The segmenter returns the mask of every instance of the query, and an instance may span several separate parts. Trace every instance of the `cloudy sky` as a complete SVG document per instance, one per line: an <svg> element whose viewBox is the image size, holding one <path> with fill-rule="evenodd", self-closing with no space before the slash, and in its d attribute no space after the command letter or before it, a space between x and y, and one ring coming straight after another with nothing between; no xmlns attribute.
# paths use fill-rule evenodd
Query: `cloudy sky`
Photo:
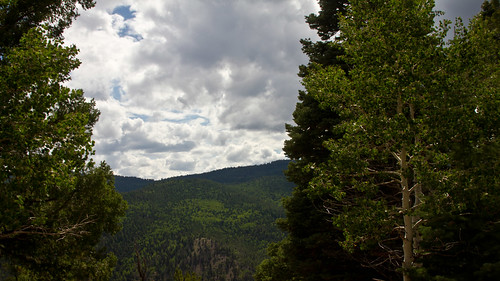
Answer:
<svg viewBox="0 0 500 281"><path fill-rule="evenodd" d="M73 74L69 87L83 89L88 97L94 98L102 115L94 130L96 161L105 160L113 169L115 174L157 179L186 174L199 173L222 168L266 163L285 158L282 148L286 136L284 124L291 123L300 82L296 75L299 65L307 62L306 56L301 53L300 38L317 38L304 21L304 16L318 10L316 0L97 0L96 7L88 11L82 11L80 16L65 34L66 42L78 45L82 65ZM482 0L437 0L437 9L447 11L447 18L462 17L467 18L479 12Z"/></svg>

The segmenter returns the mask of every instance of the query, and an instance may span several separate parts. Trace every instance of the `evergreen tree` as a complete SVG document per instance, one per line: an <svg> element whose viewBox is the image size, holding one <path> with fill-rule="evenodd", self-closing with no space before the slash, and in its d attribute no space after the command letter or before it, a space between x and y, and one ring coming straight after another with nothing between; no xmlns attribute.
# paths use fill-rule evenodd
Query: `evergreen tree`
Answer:
<svg viewBox="0 0 500 281"><path fill-rule="evenodd" d="M475 226L460 224L468 231L480 229L480 233L497 241L491 234L491 222L498 220L496 212L484 212L477 207L498 200L498 143L497 139L499 118L498 105L498 42L493 41L495 34L489 29L473 25L470 32L456 37L448 49L443 42L447 29L434 29L434 1L352 1L341 24L341 40L349 70L349 76L340 66L317 68L303 80L306 90L317 98L323 108L336 109L342 121L333 126L332 131L341 134L341 138L332 138L325 144L331 153L327 162L311 167L315 174L307 192L315 196L330 196L330 201L326 204L335 225L343 230L344 238L341 244L348 251L382 248L388 265L401 270L404 280L410 280L410 275L418 266L418 260L428 255L436 257L429 245L431 234L447 231L436 222L449 221L456 225L461 219L480 224ZM468 220L471 213L480 216L481 220ZM449 245L459 242L453 236Z"/></svg>
<svg viewBox="0 0 500 281"><path fill-rule="evenodd" d="M78 4L84 9L91 9L96 3L92 0L39 0L35 1L29 0L1 0L0 5L0 53L3 53L7 47L12 47L18 45L20 40L26 32L31 29L43 25L47 28L49 37L60 39L65 28L69 27L74 19L79 15L76 6Z"/></svg>
<svg viewBox="0 0 500 281"><path fill-rule="evenodd" d="M77 50L74 46L65 47L60 39L52 36L51 22L57 21L59 26L65 26L66 20L74 15L65 5L72 1L53 1L52 7L57 13L48 13L33 20L27 15L32 9L16 9L20 7L34 7L45 1L3 1L0 6L0 22L10 22L17 17L15 28L20 28L15 32L1 28L0 91L0 258L11 265L11 270L16 277L28 275L30 280L78 280L87 279L100 280L109 278L115 258L96 246L103 232L113 234L120 229L120 217L124 215L126 204L118 193L114 190L113 175L107 164L95 165L89 157L93 154L92 127L97 121L99 114L94 102L86 100L81 90L72 90L62 85L69 79L70 72L81 63L76 59ZM28 28L49 22L48 28ZM54 19L63 17L63 23Z"/></svg>
<svg viewBox="0 0 500 281"><path fill-rule="evenodd" d="M359 265L363 261L376 259L374 255L358 252L354 254L345 251L340 247L338 242L342 237L342 232L331 223L331 216L323 207L325 200L324 196L313 196L305 192L314 174L309 166L318 165L328 160L329 150L322 145L326 140L342 137L331 129L341 121L337 109L321 107L313 95L307 91L299 91L299 101L293 114L295 125L287 124L286 128L290 139L285 142L284 150L288 157L293 160L290 164L286 173L288 179L297 185L291 197L284 199L283 204L286 211L286 219L278 221L279 227L288 233L288 237L279 243L271 246L268 251L270 258L262 263L256 275L256 280L353 280L366 279L370 276L383 276L390 279L386 272L378 273L372 269ZM333 37L339 30L339 13L345 12L348 1L319 1L321 9L317 15L313 14L306 17L306 21L312 29L316 29L322 41L314 42L308 39L301 40L303 51L309 58L309 64L300 66L299 76L305 78L317 69L322 67L334 65L348 71L347 65L342 57L344 53L342 46L333 41ZM282 274L284 270L288 274Z"/></svg>

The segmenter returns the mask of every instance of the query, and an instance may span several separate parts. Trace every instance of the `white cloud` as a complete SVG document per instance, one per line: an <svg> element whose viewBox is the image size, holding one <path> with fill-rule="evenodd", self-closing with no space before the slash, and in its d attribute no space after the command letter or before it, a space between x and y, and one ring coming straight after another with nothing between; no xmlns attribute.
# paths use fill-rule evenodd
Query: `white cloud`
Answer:
<svg viewBox="0 0 500 281"><path fill-rule="evenodd" d="M96 161L106 160L118 174L152 178L164 178L180 174L200 172L231 166L255 164L285 158L281 150L285 138L284 123L290 122L300 84L296 73L299 65L306 62L306 57L301 53L299 39L315 36L304 21L304 16L317 10L315 0L245 1L222 0L214 1L148 0L142 1L114 0L110 1L98 1L95 8L84 12L65 34L67 43L75 43L80 50L81 67L72 74L71 87L84 89L87 96L95 98L102 115L94 130Z"/></svg>
<svg viewBox="0 0 500 281"><path fill-rule="evenodd" d="M84 11L65 34L67 44L76 44L80 51L81 67L73 73L70 87L83 89L88 97L95 98L102 115L94 131L96 161L106 160L117 174L151 178L165 178L181 174L202 172L226 167L265 163L285 157L281 149L285 138L284 123L290 123L300 87L299 79L296 75L299 65L308 62L298 41L302 38L317 38L304 21L304 16L319 10L316 0L188 0L110 0L98 1L94 9Z"/></svg>
<svg viewBox="0 0 500 281"><path fill-rule="evenodd" d="M168 166L171 170L178 171L184 171L191 172L195 170L196 165L196 161L191 161L177 160L175 161L167 162Z"/></svg>

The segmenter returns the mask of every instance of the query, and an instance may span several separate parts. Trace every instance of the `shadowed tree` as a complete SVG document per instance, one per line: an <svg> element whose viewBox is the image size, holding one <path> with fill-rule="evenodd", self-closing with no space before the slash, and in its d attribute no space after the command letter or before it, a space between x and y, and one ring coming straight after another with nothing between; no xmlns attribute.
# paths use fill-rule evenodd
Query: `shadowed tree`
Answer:
<svg viewBox="0 0 500 281"><path fill-rule="evenodd" d="M69 78L70 72L81 63L76 59L77 49L73 46L67 47L56 37L75 15L74 5L76 1L3 1L0 5L1 36L0 95L0 258L10 264L14 276L28 275L30 280L80 280L85 279L100 280L108 278L116 259L97 246L103 232L112 234L120 230L120 218L124 215L126 204L114 188L113 175L109 166L104 163L97 165L89 158L93 153L92 128L98 119L99 113L93 100L87 100L81 90L72 90L63 85ZM32 15L30 10L46 4ZM48 22L46 29L35 27ZM90 1L80 1L89 8ZM6 25L12 25L14 30L6 30Z"/></svg>
<svg viewBox="0 0 500 281"><path fill-rule="evenodd" d="M78 16L77 3L84 9L91 9L96 3L92 0L39 0L35 1L29 0L2 0L0 3L0 53L4 52L6 48L17 45L24 34L29 30L35 27L39 27L44 24L48 31L50 37L60 38L65 28L69 27L74 19Z"/></svg>
<svg viewBox="0 0 500 281"><path fill-rule="evenodd" d="M464 230L480 229L482 234L496 241L491 228L498 217L495 212L485 212L477 207L498 201L498 143L497 139L499 118L498 105L498 42L493 41L493 33L474 21L469 33L464 30L446 47L443 41L447 28L434 29L434 1L352 1L341 24L341 40L349 70L348 76L340 66L317 68L304 79L306 90L317 98L322 108L338 110L341 121L333 126L332 131L343 135L339 138L331 138L326 144L330 154L328 161L312 167L315 175L307 192L315 196L331 195L330 202L325 204L332 214L333 224L343 230L343 246L347 251L369 250L379 247L385 251L385 262L390 263L395 270L399 267L404 280L410 280L412 272L420 270L419 259L426 256L436 257L436 252L429 245L432 235L445 231L442 222L447 221L456 224L461 220L471 221L468 216L472 214L483 216L478 226L470 227L463 223ZM433 246L451 238L438 235ZM459 241L450 239L447 247Z"/></svg>
<svg viewBox="0 0 500 281"><path fill-rule="evenodd" d="M268 250L269 259L264 261L260 266L256 275L256 280L355 280L366 279L372 276L383 276L374 270L360 265L361 260L369 260L376 259L368 254L359 252L355 255L343 250L338 243L342 237L342 232L331 223L331 214L327 213L324 207L325 197L307 194L308 185L313 176L313 171L308 168L312 165L317 165L328 160L329 150L322 145L326 140L342 136L331 129L341 121L337 109L333 108L321 108L313 95L307 91L300 91L296 108L293 114L295 125L287 124L286 129L290 138L285 143L284 150L287 156L292 160L286 172L288 179L297 185L292 196L282 201L286 211L286 218L278 221L279 227L289 234L285 240L271 246ZM339 21L338 14L346 11L347 1L319 1L321 9L317 15L313 14L306 17L306 21L312 29L316 29L322 41L314 42L308 39L301 40L303 51L309 58L309 64L300 66L299 76L305 78L316 69L327 66L336 65L347 71L347 67L342 56L344 52L342 46L332 41L333 37L339 30Z"/></svg>

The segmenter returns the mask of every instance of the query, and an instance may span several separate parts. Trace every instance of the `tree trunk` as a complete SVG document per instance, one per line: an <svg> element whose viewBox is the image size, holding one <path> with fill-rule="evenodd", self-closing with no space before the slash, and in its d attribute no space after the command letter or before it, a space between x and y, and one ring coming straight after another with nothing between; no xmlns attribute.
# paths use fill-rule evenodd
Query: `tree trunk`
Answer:
<svg viewBox="0 0 500 281"><path fill-rule="evenodd" d="M400 167L402 198L402 210L404 227L403 248L403 281L411 281L409 274L409 270L412 268L414 259L413 246L413 240L414 236L413 227L413 218L408 214L410 213L412 200L411 195L410 183L408 176L407 147L403 146L398 158ZM403 104L401 94L399 94L397 101L397 114L403 114ZM410 107L411 114L413 114L413 107Z"/></svg>
<svg viewBox="0 0 500 281"><path fill-rule="evenodd" d="M408 168L406 148L403 148L400 155L401 175L402 201L402 209L404 224L403 251L403 281L410 281L410 277L407 272L412 268L414 259L413 250L413 238L414 234L413 229L413 218L409 214L411 207L411 192L408 179L406 175L407 168Z"/></svg>

